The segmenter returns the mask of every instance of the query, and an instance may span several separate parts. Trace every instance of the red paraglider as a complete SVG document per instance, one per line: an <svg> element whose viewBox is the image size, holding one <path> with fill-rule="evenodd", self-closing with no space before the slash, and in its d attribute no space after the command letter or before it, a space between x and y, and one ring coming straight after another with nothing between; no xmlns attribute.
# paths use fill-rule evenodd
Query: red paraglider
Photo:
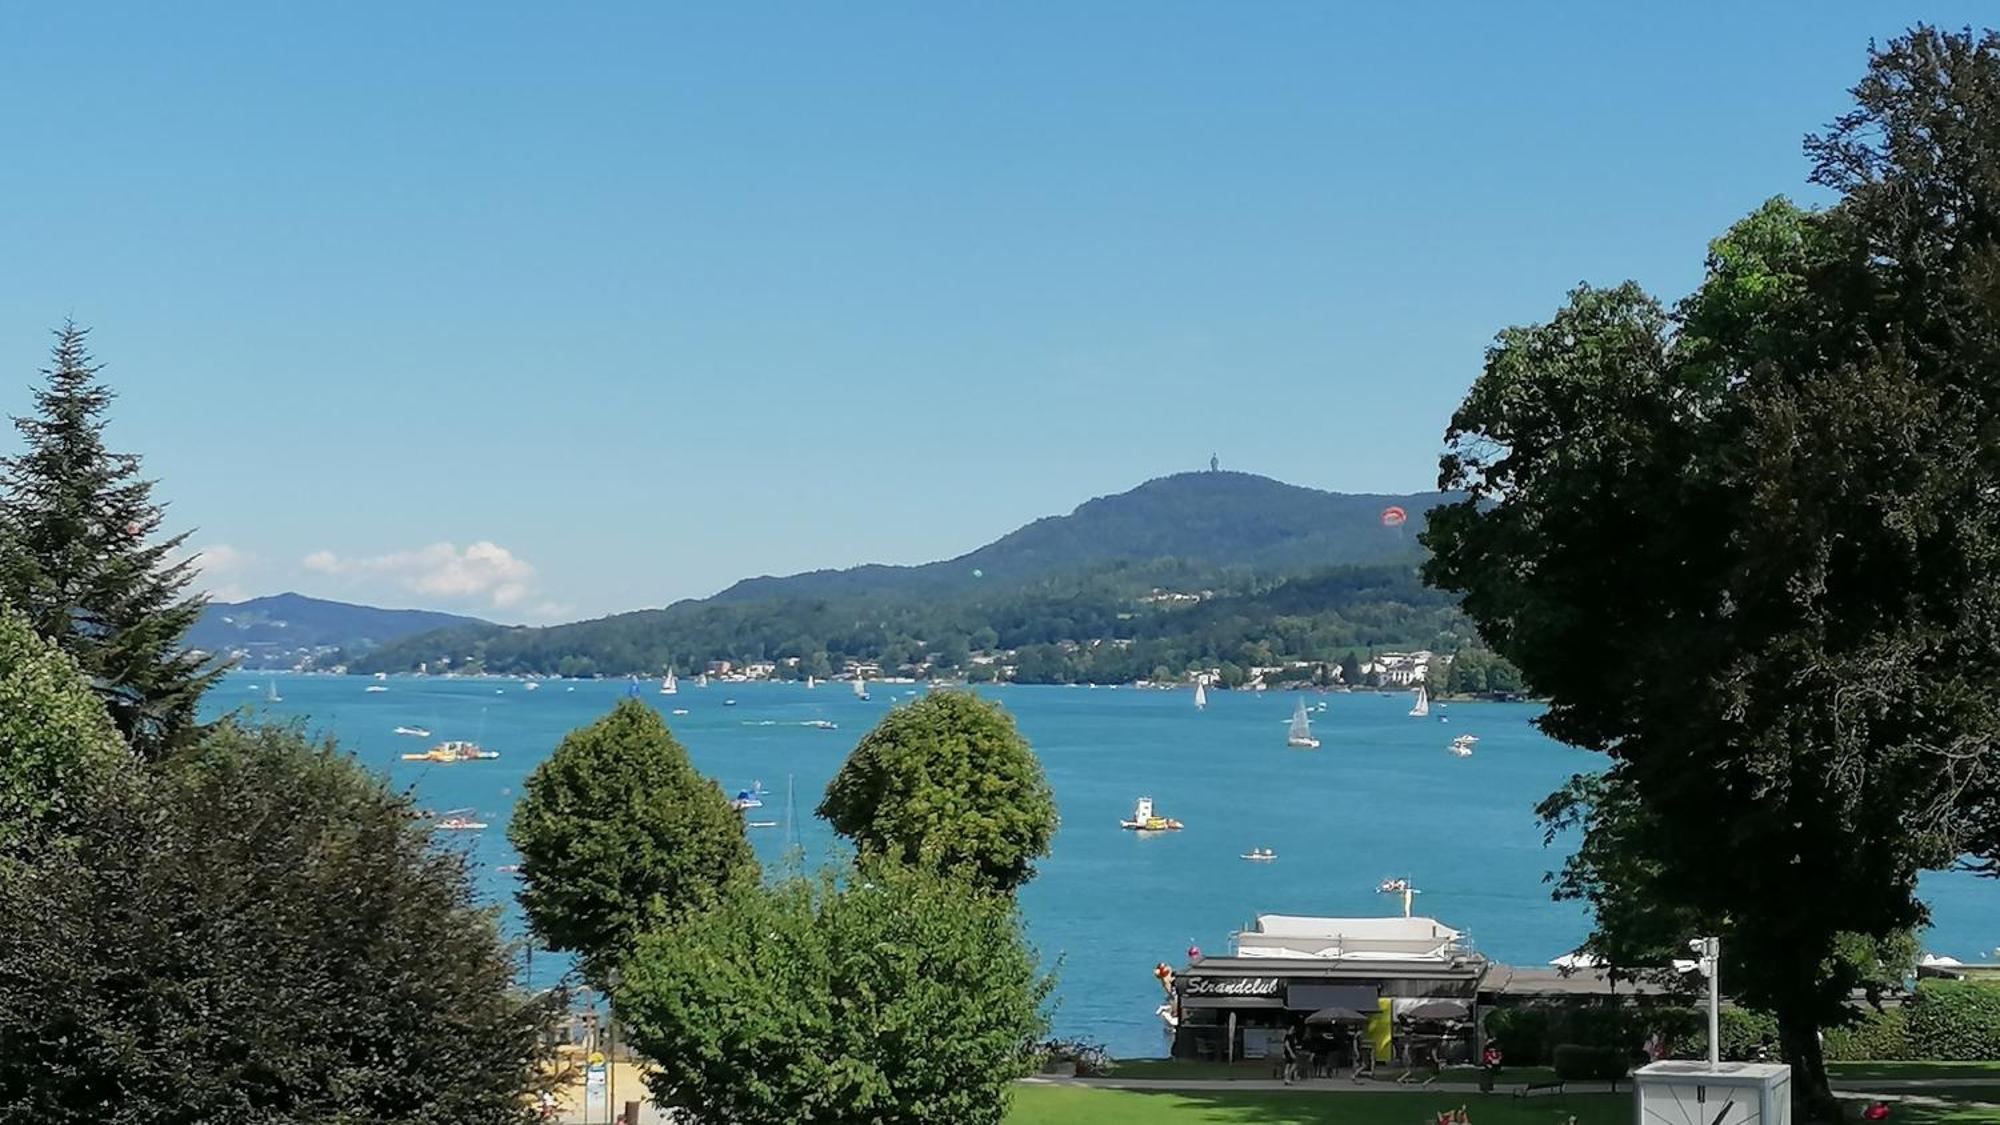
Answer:
<svg viewBox="0 0 2000 1125"><path fill-rule="evenodd" d="M1393 528L1402 527L1408 520L1407 512L1401 507L1392 505L1383 510L1381 514L1381 522L1383 526Z"/></svg>

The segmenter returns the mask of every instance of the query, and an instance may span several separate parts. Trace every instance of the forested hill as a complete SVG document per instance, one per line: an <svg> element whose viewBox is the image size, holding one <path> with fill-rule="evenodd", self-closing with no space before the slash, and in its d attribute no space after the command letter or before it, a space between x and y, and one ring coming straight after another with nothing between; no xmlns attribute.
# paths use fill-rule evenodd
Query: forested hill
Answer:
<svg viewBox="0 0 2000 1125"><path fill-rule="evenodd" d="M915 567L876 566L743 581L710 599L547 628L460 627L401 640L355 662L358 670L475 669L505 673L657 675L670 665L685 673L714 660L792 662L781 675L831 675L853 661L966 676L1007 663L1021 680L1127 680L1215 667L1242 669L1294 660L1333 661L1350 652L1402 646L1455 648L1472 638L1452 598L1423 587L1416 574L1422 513L1446 496L1335 495L1236 472L1170 476L1035 522L957 559ZM1393 505L1409 513L1409 527L1384 526L1382 512Z"/></svg>
<svg viewBox="0 0 2000 1125"><path fill-rule="evenodd" d="M339 648L351 656L414 634L461 626L488 627L478 619L434 611L386 609L313 598L294 593L286 593L234 603L218 602L208 604L187 637L188 646L210 652L241 655L257 664L269 659L290 665L296 655L326 648Z"/></svg>
<svg viewBox="0 0 2000 1125"><path fill-rule="evenodd" d="M1012 666L1018 682L1125 682L1145 678L1176 678L1193 669L1221 668L1227 683L1241 683L1250 668L1299 660L1336 661L1345 654L1398 646L1455 649L1472 641L1471 631L1450 596L1423 586L1410 564L1340 567L1282 577L1246 572L1214 573L1206 584L1169 582L1172 593L1152 592L1172 567L1113 564L1100 568L972 594L923 598L861 595L738 601L707 600L547 628L464 628L424 634L385 647L355 663L360 671L454 670L575 675L656 675L670 665L685 674L713 660L789 662L776 673L783 679L833 675L855 660L878 664L888 673L990 677L996 664Z"/></svg>
<svg viewBox="0 0 2000 1125"><path fill-rule="evenodd" d="M1272 573L1416 559L1420 550L1414 537L1425 510L1450 498L1436 492L1404 495L1341 494L1312 489L1240 472L1193 472L1154 479L1123 493L1089 500L1067 515L1044 517L960 557L916 566L875 565L742 580L715 596L722 601L849 595L936 594L969 591L980 585L1007 585L1124 562L1173 559L1195 570L1252 569ZM1411 522L1404 528L1383 527L1381 515L1389 506L1403 507Z"/></svg>

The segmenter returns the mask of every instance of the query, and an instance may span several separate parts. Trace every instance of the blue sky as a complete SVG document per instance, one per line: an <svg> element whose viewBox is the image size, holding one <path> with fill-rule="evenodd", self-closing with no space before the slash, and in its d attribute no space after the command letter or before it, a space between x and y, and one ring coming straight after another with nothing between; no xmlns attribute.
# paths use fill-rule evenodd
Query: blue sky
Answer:
<svg viewBox="0 0 2000 1125"><path fill-rule="evenodd" d="M1798 142L1843 109L1868 43L1919 20L1977 23L1976 5L1056 4L482 4L4 4L0 16L0 410L21 411L53 323L77 317L121 394L110 439L144 455L178 526L197 526L217 594L304 592L530 621L594 615L706 594L742 575L955 555L1035 517L1208 461L1338 491L1410 491L1430 486L1443 425L1500 326L1545 316L1571 284L1635 279L1671 297L1695 282L1705 240L1772 193L1813 200Z"/></svg>

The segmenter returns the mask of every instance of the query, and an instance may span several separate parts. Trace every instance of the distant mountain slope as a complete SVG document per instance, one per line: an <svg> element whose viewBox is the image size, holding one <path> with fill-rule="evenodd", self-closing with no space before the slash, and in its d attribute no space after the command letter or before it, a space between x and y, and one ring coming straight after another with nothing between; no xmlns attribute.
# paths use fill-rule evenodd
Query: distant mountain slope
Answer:
<svg viewBox="0 0 2000 1125"><path fill-rule="evenodd" d="M481 667L490 671L657 675L670 664L689 672L711 661L798 661L793 673L827 676L850 660L967 669L971 654L1033 649L1037 678L1142 678L1153 671L1337 658L1346 652L1393 645L1456 646L1470 631L1451 596L1423 587L1415 568L1422 553L1414 535L1424 511L1451 498L1433 492L1406 496L1331 494L1241 473L1194 473L1163 478L1032 523L959 558L920 566L869 566L745 580L711 598L551 627L463 626L394 642L358 661L362 671ZM1384 527L1381 514L1390 504L1406 509L1412 526Z"/></svg>
<svg viewBox="0 0 2000 1125"><path fill-rule="evenodd" d="M313 598L294 593L287 593L235 603L210 603L187 637L188 646L212 652L294 652L334 646L351 653L363 651L418 634L439 629L488 624L478 619L433 611L385 609Z"/></svg>
<svg viewBox="0 0 2000 1125"><path fill-rule="evenodd" d="M714 597L719 601L905 593L931 595L967 590L977 584L1009 584L1119 561L1175 560L1197 567L1287 571L1410 560L1421 552L1414 536L1424 511L1452 498L1440 493L1389 495L1331 493L1239 472L1193 472L1154 479L1124 493L1092 499L1067 515L1042 518L958 558L914 566L875 565L742 580ZM1383 527L1380 514L1391 504L1406 509L1412 523L1403 529Z"/></svg>

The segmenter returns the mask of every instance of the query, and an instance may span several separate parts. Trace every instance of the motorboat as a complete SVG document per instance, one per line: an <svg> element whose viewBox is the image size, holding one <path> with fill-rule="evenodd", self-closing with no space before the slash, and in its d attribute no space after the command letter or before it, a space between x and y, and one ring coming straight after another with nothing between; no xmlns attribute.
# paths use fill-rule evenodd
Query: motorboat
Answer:
<svg viewBox="0 0 2000 1125"><path fill-rule="evenodd" d="M833 730L837 729L837 724L832 721L824 719L814 719L806 721L803 725L817 729L826 730Z"/></svg>
<svg viewBox="0 0 2000 1125"><path fill-rule="evenodd" d="M1128 830L1148 832L1181 830L1184 826L1181 821L1156 815L1153 800L1150 796L1144 796L1137 799L1132 817L1121 822L1121 828Z"/></svg>
<svg viewBox="0 0 2000 1125"><path fill-rule="evenodd" d="M364 693L384 693L389 690L386 686L379 684L371 684L364 688Z"/></svg>
<svg viewBox="0 0 2000 1125"><path fill-rule="evenodd" d="M753 786L749 789L741 790L730 800L731 807L739 811L762 807L763 803L762 798L764 792L761 786L761 782L753 782Z"/></svg>
<svg viewBox="0 0 2000 1125"><path fill-rule="evenodd" d="M1242 854L1240 858L1250 861L1268 862L1277 859L1275 851L1268 848L1253 848L1250 852Z"/></svg>
<svg viewBox="0 0 2000 1125"><path fill-rule="evenodd" d="M477 831L486 829L490 826L486 822L474 820L462 814L454 814L446 817L435 824L435 829L451 831Z"/></svg>
<svg viewBox="0 0 2000 1125"><path fill-rule="evenodd" d="M1472 755L1476 744L1479 740L1478 736L1467 734L1456 737L1448 749L1449 753L1456 757L1468 757Z"/></svg>
<svg viewBox="0 0 2000 1125"><path fill-rule="evenodd" d="M400 736L425 737L431 737L431 731L425 728L409 726L398 726L394 728L393 733Z"/></svg>

